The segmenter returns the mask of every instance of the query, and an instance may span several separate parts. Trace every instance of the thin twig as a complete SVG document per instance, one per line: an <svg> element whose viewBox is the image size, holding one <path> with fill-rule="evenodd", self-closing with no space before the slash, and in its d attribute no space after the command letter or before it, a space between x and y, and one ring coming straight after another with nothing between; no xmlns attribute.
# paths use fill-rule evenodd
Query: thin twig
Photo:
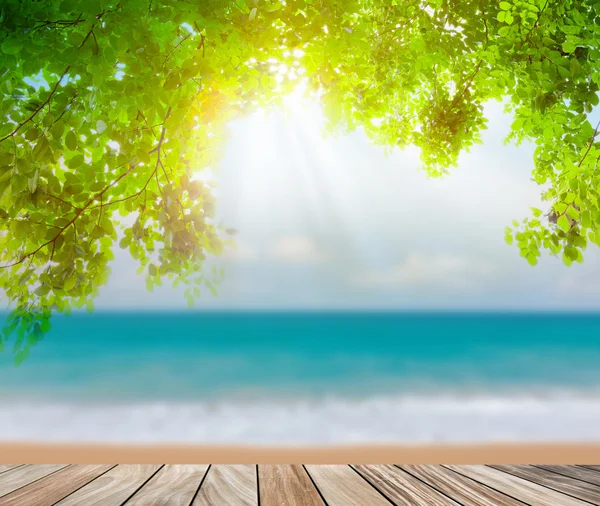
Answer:
<svg viewBox="0 0 600 506"><path fill-rule="evenodd" d="M76 222L76 221L87 208L89 208L92 203L100 198L111 188L127 175L133 171L137 164L135 164L117 178L101 191L93 196L86 204L85 206L77 210L77 211L73 217L67 224L60 228L56 235L51 239L47 241L31 252L27 253L18 260L10 264L0 266L0 268L9 268L20 264L28 258L32 257L45 247L56 242L56 241L67 228Z"/></svg>
<svg viewBox="0 0 600 506"><path fill-rule="evenodd" d="M185 37L177 44L175 46L169 53L166 57L164 62L162 66L166 65L167 62L171 55L186 41L190 38L192 34L189 34Z"/></svg>
<svg viewBox="0 0 600 506"><path fill-rule="evenodd" d="M589 153L600 128L600 122L599 122L596 127L592 136L591 137L590 141L589 141L587 149L583 157L578 164L578 167L582 167L581 166Z"/></svg>
<svg viewBox="0 0 600 506"><path fill-rule="evenodd" d="M6 135L0 139L0 143L13 136L25 125L29 122L49 103L56 92L60 83L69 70L70 69L70 65L66 67L66 68L51 91L47 99L26 119L17 125L17 127L10 133Z"/></svg>

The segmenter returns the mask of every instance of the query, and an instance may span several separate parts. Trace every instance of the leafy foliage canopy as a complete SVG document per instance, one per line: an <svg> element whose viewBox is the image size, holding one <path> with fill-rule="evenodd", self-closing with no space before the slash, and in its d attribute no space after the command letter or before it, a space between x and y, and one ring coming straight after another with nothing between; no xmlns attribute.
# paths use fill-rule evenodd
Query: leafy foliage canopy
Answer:
<svg viewBox="0 0 600 506"><path fill-rule="evenodd" d="M338 133L362 127L374 141L387 147L418 145L425 170L438 176L455 164L460 153L479 141L486 124L482 104L491 99L505 100L514 120L508 141L536 143L532 174L549 206L548 214L532 208L532 215L506 229L506 242L517 241L522 256L534 265L542 248L562 257L566 264L580 260L588 241L600 245L599 171L600 147L588 115L597 104L600 79L600 2L583 0L125 0L3 0L0 10L0 145L0 284L14 308L0 345L15 333L13 352L18 363L48 328L50 311L68 312L72 307L92 306L94 297L107 281L115 247L127 249L146 275L149 289L166 279L188 285L186 295L191 303L204 284L213 292L219 276L202 271L206 255L219 255L227 239L213 219L214 199L211 186L194 177L200 169L217 164L229 121L258 107L273 107L303 79L311 92L318 92L331 132Z"/></svg>

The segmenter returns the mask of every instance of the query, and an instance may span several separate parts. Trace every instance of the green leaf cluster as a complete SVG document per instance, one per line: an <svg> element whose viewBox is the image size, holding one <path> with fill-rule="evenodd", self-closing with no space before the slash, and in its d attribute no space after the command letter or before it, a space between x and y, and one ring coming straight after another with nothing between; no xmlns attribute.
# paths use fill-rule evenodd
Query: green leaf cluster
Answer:
<svg viewBox="0 0 600 506"><path fill-rule="evenodd" d="M125 248L138 263L150 290L166 281L187 285L185 295L191 305L204 285L214 294L221 273L203 272L205 258L222 253L228 239L215 221L213 187L196 177L202 169L217 165L227 134L228 122L259 107L274 107L302 81L320 98L331 135L362 128L373 141L387 147L415 145L419 148L424 169L433 176L442 175L476 142L487 123L482 106L490 100L505 100L514 119L508 141L536 143L531 177L543 187L548 210L532 210L532 215L505 231L506 242L516 242L524 259L535 265L543 249L560 256L567 265L581 261L588 242L600 245L600 144L587 116L599 102L600 68L600 2L573 0L285 0L94 0L3 0L0 12L0 144L0 285L15 308L1 343L14 336L13 351L19 361L47 329L50 312L93 307L93 299L108 280L115 247Z"/></svg>

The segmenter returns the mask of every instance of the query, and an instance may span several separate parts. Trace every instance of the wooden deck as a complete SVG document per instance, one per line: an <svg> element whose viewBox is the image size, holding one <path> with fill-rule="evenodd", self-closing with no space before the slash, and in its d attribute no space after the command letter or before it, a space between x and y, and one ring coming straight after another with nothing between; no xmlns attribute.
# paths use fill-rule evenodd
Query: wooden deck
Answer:
<svg viewBox="0 0 600 506"><path fill-rule="evenodd" d="M168 506L375 506L404 505L427 506L571 506L600 505L600 466L575 466L541 465L537 466L427 465L154 465L0 465L0 506L93 506Z"/></svg>

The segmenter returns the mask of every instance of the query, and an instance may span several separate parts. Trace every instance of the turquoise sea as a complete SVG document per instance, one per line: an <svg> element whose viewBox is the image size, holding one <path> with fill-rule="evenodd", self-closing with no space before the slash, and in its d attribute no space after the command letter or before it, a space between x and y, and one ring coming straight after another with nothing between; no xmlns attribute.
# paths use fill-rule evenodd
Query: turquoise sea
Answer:
<svg viewBox="0 0 600 506"><path fill-rule="evenodd" d="M0 440L26 440L237 443L271 444L539 440L600 440L600 314L568 313L421 313L366 312L161 312L76 314L54 319L52 330L20 367L14 368L9 351L0 355Z"/></svg>

